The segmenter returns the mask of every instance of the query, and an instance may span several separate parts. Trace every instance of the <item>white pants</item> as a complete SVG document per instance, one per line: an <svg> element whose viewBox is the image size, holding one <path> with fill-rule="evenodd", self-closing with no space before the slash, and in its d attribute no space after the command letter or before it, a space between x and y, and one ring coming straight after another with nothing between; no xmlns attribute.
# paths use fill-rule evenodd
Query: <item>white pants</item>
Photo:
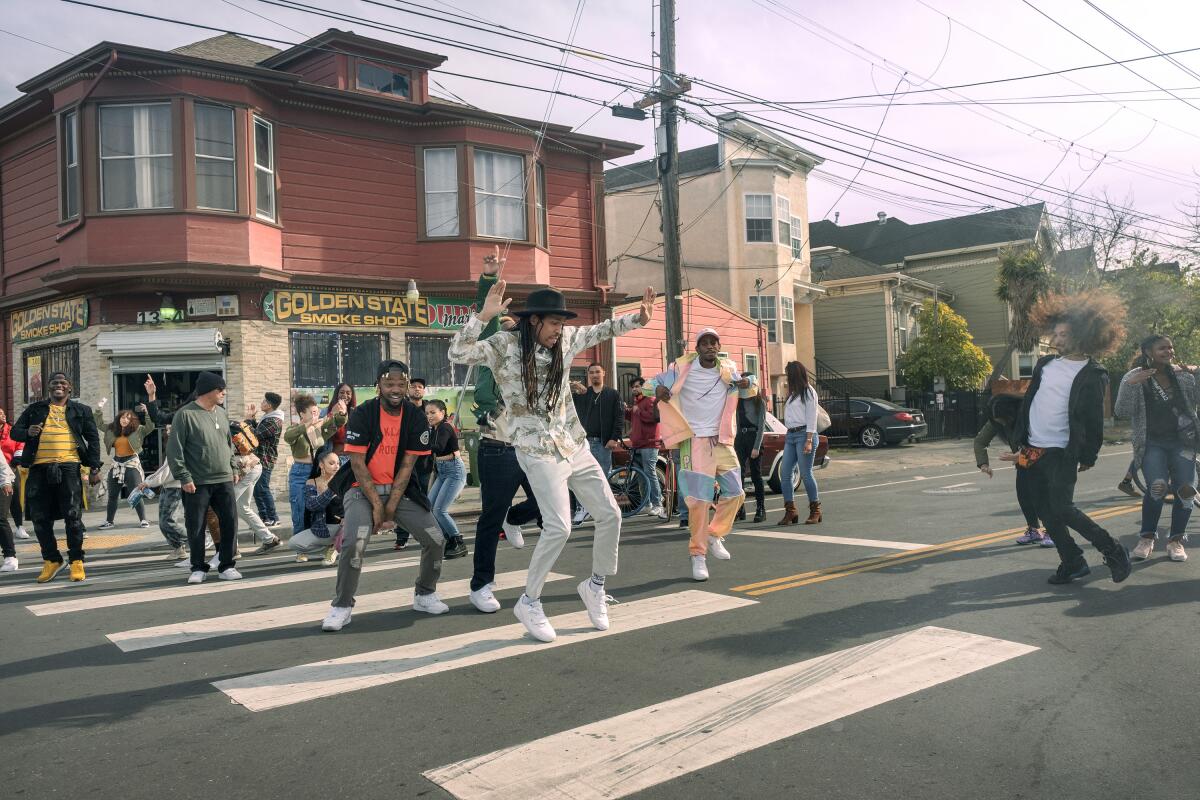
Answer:
<svg viewBox="0 0 1200 800"><path fill-rule="evenodd" d="M542 516L543 528L530 562L525 593L532 599L539 599L546 578L562 551L571 532L571 519L569 493L573 492L595 521L592 553L594 574L606 576L617 572L621 515L605 474L588 448L583 447L571 459L532 457L518 451L516 457L530 484Z"/></svg>
<svg viewBox="0 0 1200 800"><path fill-rule="evenodd" d="M266 527L252 503L254 488L262 472L262 467L260 463L249 471L234 485L235 505L238 517L249 529L255 537L263 542L269 542L276 539L275 535Z"/></svg>

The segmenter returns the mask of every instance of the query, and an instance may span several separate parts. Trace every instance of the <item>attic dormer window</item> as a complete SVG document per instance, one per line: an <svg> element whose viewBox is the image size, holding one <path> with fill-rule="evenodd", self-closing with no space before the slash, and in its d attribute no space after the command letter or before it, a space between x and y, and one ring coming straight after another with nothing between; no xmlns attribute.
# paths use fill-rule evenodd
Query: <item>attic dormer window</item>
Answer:
<svg viewBox="0 0 1200 800"><path fill-rule="evenodd" d="M411 99L410 82L410 74L406 71L397 71L374 64L361 61L357 63L357 88L362 91L366 91L389 95L403 99Z"/></svg>

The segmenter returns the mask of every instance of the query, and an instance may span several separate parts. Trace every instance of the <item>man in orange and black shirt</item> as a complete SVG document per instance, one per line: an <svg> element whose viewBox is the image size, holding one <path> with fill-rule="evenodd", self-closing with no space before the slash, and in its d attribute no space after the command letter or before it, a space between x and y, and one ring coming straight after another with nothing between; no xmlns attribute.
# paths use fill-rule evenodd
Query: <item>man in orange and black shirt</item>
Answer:
<svg viewBox="0 0 1200 800"><path fill-rule="evenodd" d="M430 455L429 428L423 411L408 400L409 372L406 363L396 360L384 360L377 369L378 397L355 407L346 426L345 452L350 458L328 487L344 500L343 536L335 596L322 628L336 632L349 623L368 542L371 534L401 526L412 534L421 545L421 562L415 590L413 610L439 615L449 609L436 595L445 542L424 491L412 475L418 457Z"/></svg>

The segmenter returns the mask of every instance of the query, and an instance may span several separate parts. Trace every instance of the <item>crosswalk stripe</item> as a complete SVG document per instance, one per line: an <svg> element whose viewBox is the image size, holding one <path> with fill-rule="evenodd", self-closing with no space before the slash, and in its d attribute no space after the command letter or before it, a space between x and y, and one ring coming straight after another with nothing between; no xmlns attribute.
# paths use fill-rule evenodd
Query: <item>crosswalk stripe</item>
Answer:
<svg viewBox="0 0 1200 800"><path fill-rule="evenodd" d="M764 538L868 547L880 549L909 550L917 550L929 547L928 544L883 540L795 533L790 533L766 530L735 530L731 533L739 537L746 536Z"/></svg>
<svg viewBox="0 0 1200 800"><path fill-rule="evenodd" d="M38 616L56 615L165 600L201 598L220 593L254 589L336 577L336 569L314 569L293 573L232 581L220 581L212 571L206 583L198 585L178 585L162 588L141 590L103 595L91 595L81 598L26 606L27 610ZM367 565L362 568L363 573L374 572L414 566L419 563L419 558L408 558ZM185 582L188 572L174 569L181 582Z"/></svg>
<svg viewBox="0 0 1200 800"><path fill-rule="evenodd" d="M527 636L521 623L483 629L462 634L215 682L214 686L251 711L261 711L442 672L597 639L756 604L750 599L694 590L684 591L626 603L610 607L611 629L597 632L591 625L585 611L559 615L549 619L559 634L553 643L536 642Z"/></svg>
<svg viewBox="0 0 1200 800"><path fill-rule="evenodd" d="M597 800L623 797L813 728L1037 650L1028 645L931 626L875 642L810 659L543 738L425 772L426 777L460 800Z"/></svg>
<svg viewBox="0 0 1200 800"><path fill-rule="evenodd" d="M168 646L205 639L275 629L294 625L321 621L329 611L329 601L316 602L170 624L109 634L106 637L123 651L128 652ZM415 590L410 587L401 589L362 595L356 598L354 609L355 616L374 611L395 610L412 605ZM470 591L470 579L441 582L438 587L438 594L443 600L467 596ZM521 570L496 575L496 591L524 586L528 570ZM567 580L571 576L549 573L547 581Z"/></svg>

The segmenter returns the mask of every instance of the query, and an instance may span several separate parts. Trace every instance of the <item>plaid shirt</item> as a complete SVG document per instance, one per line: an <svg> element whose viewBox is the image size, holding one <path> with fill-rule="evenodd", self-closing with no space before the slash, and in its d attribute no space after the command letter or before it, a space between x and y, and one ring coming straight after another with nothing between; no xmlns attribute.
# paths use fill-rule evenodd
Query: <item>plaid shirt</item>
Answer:
<svg viewBox="0 0 1200 800"><path fill-rule="evenodd" d="M278 444L283 426L282 420L278 416L266 415L261 421L256 423L254 419L247 419L246 423L253 427L260 443L256 452L265 470L273 470L278 456Z"/></svg>

